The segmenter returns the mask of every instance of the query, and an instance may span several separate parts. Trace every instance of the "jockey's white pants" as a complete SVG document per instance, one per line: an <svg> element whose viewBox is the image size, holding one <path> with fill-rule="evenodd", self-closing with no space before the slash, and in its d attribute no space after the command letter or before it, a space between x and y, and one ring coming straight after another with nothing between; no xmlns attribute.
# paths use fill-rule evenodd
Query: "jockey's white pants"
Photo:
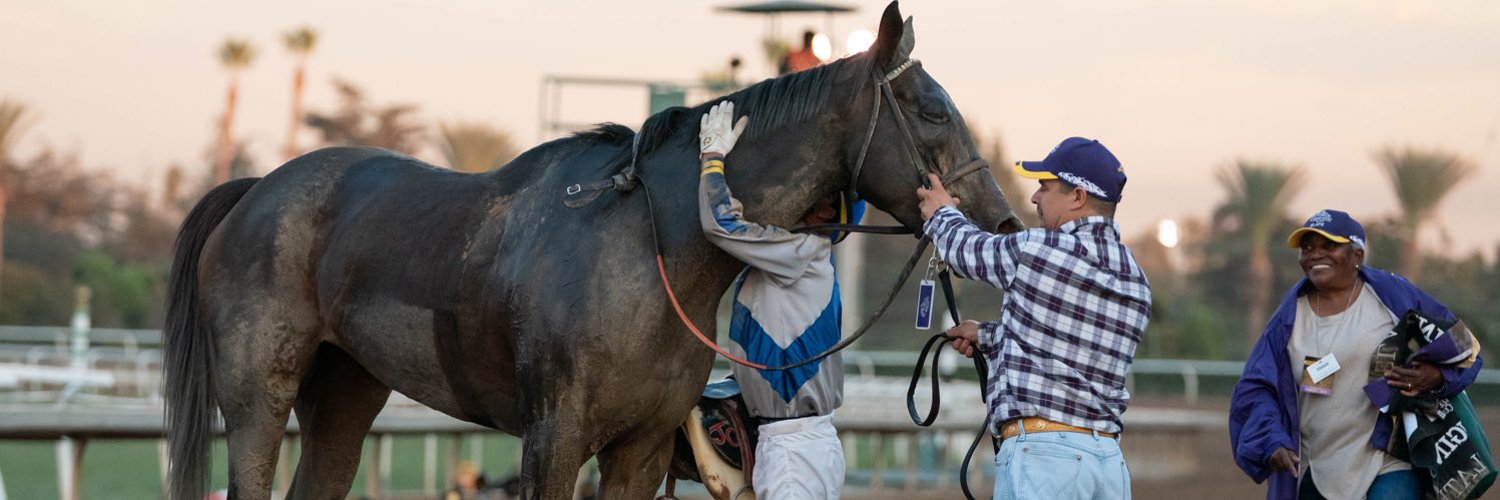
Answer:
<svg viewBox="0 0 1500 500"><path fill-rule="evenodd" d="M832 414L776 422L760 426L753 480L757 500L821 500L838 498L844 481L845 463L842 446L832 422Z"/></svg>

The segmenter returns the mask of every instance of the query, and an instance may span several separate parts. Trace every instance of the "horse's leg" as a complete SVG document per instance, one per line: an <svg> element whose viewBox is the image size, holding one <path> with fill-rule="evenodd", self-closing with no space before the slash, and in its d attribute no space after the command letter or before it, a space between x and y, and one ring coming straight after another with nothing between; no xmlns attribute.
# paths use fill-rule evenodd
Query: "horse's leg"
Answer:
<svg viewBox="0 0 1500 500"><path fill-rule="evenodd" d="M577 476L589 453L586 449L589 433L583 427L583 410L575 408L571 411L555 411L551 414L538 419L526 429L523 439L522 487L521 498L530 499L566 500L573 497Z"/></svg>
<svg viewBox="0 0 1500 500"><path fill-rule="evenodd" d="M246 318L236 322L220 322L218 330L225 333L220 339L216 363L217 389L228 441L230 498L268 498L287 420L301 380L313 358L317 341L313 333L297 331L280 319L255 313L256 307L247 307L219 316L229 318Z"/></svg>
<svg viewBox="0 0 1500 500"><path fill-rule="evenodd" d="M601 473L600 498L652 498L664 480L672 454L675 427L667 426L662 429L634 433L609 444L600 451L598 461Z"/></svg>
<svg viewBox="0 0 1500 500"><path fill-rule="evenodd" d="M325 344L320 347L312 368L302 384L295 407L301 434L301 457L288 497L292 499L341 499L347 496L359 465L363 441L376 416L385 405L391 390L339 348Z"/></svg>

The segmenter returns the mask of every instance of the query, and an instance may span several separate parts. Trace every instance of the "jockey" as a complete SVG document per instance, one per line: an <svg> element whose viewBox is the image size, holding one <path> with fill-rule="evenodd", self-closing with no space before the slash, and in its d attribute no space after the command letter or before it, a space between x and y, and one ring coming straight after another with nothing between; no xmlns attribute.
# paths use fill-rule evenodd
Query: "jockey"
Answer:
<svg viewBox="0 0 1500 500"><path fill-rule="evenodd" d="M795 234L777 226L761 225L744 220L740 202L733 198L725 180L724 159L749 121L743 116L731 127L734 114L732 101L723 101L703 116L700 123L700 158L702 162L699 191L700 224L709 241L750 266L735 281L730 350L754 362L772 366L790 364L816 355L835 345L841 338L841 302L831 249L836 239L821 235ZM753 475L756 497L773 499L838 498L846 469L841 444L832 423L832 413L841 405L843 393L843 360L837 353L815 363L784 371L762 371L735 364L733 370L759 431ZM801 223L856 222L863 211L863 202L844 203L842 194L823 198L804 218Z"/></svg>

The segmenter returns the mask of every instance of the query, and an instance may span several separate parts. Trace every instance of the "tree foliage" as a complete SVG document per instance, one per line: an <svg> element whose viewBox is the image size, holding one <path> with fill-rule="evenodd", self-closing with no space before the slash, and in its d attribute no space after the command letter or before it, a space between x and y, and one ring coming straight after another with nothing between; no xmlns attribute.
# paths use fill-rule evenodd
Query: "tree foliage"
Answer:
<svg viewBox="0 0 1500 500"><path fill-rule="evenodd" d="M519 153L509 134L497 128L481 123L459 123L457 124L440 124L441 140L438 145L451 169L464 172L483 172L499 168L514 158Z"/></svg>
<svg viewBox="0 0 1500 500"><path fill-rule="evenodd" d="M310 54L317 45L318 33L310 27L303 26L283 34L283 42L288 51L296 57L296 65L293 76L293 91L291 115L291 120L283 150L283 159L290 159L300 152L297 139L304 119L303 104L305 96L306 62Z"/></svg>
<svg viewBox="0 0 1500 500"><path fill-rule="evenodd" d="M176 223L138 189L122 184L95 169L84 169L75 156L46 149L31 158L6 165L4 175L11 180L5 225L6 286L0 290L0 322L11 324L67 325L73 306L73 287L87 284L94 290L93 313L95 326L146 328L160 326L162 294Z"/></svg>
<svg viewBox="0 0 1500 500"><path fill-rule="evenodd" d="M8 194L3 221L4 286L0 288L0 324L66 325L73 310L73 287L86 284L94 291L93 324L100 327L158 328L161 324L166 275L177 225L185 211L208 188L207 169L194 165L169 169L160 199L109 176L108 169L83 167L75 154L46 147L27 158L15 158L16 139L31 113L12 101L0 100L0 178ZM1310 214L1284 211L1305 183L1303 168L1284 163L1239 160L1220 167L1217 176L1223 196L1212 212L1179 220L1181 244L1166 249L1154 239L1155 226L1124 228L1126 240L1153 284L1153 318L1136 356L1224 359L1243 359L1250 345L1244 340L1260 334L1270 305L1303 276L1295 252L1280 242ZM1473 172L1463 159L1410 148L1380 152L1378 158L1397 191L1390 213L1353 214L1365 223L1368 237L1367 264L1392 270L1402 265L1414 229L1432 225L1443 195ZM1493 256L1420 253L1423 274L1414 281L1459 315L1487 343L1500 342L1500 263ZM330 111L309 113L306 121L330 144L374 145L411 153L425 140L412 105L373 106L356 85L338 81L340 105ZM862 284L843 290L845 300L862 304L843 312L858 325L883 298L916 242L912 238L863 236L845 241L863 255ZM505 132L484 125L454 124L441 126L440 148L453 168L472 171L495 168L512 158L518 149ZM914 298L928 259L925 255L884 318L857 348L914 350L943 324L947 311L938 294L934 331L914 332ZM998 136L980 141L980 149L1017 214L1032 228L1038 224L1028 200L1035 185L1015 177ZM1004 294L981 282L954 280L964 319L993 320L999 315ZM232 165L236 176L257 174L241 143ZM894 224L888 215L872 209L866 224Z"/></svg>
<svg viewBox="0 0 1500 500"><path fill-rule="evenodd" d="M1477 171L1477 166L1471 161L1454 154L1440 150L1409 147L1398 148L1388 146L1378 150L1372 155L1383 173L1390 182L1401 210L1399 216L1402 244L1401 274L1413 279L1420 279L1422 272L1422 256L1418 240L1422 228L1432 220L1441 202L1454 188Z"/></svg>
<svg viewBox="0 0 1500 500"><path fill-rule="evenodd" d="M417 106L408 104L398 104L379 106L369 103L363 90L354 84L344 80L336 80L335 86L340 97L340 107L330 112L307 112L306 123L321 135L324 145L360 145L375 146L412 154L421 146L424 139L423 127L418 124L415 117Z"/></svg>
<svg viewBox="0 0 1500 500"><path fill-rule="evenodd" d="M239 74L254 61L257 52L253 45L245 39L226 39L218 51L218 60L229 72L230 78L226 98L225 111L221 118L219 136L214 164L214 183L218 184L229 181L233 176L232 164L236 150L240 145L234 134L234 125L238 107Z"/></svg>
<svg viewBox="0 0 1500 500"><path fill-rule="evenodd" d="M1261 327L1269 317L1276 271L1271 260L1270 249L1274 235L1281 234L1277 229L1286 226L1288 218L1284 210L1288 203L1302 188L1305 176L1303 169L1270 162L1239 160L1217 171L1217 178L1226 195L1226 200L1217 206L1214 212L1214 228L1224 231L1216 241L1227 244L1243 257L1234 261L1243 264L1242 300L1245 306L1243 335L1248 345L1258 338Z"/></svg>

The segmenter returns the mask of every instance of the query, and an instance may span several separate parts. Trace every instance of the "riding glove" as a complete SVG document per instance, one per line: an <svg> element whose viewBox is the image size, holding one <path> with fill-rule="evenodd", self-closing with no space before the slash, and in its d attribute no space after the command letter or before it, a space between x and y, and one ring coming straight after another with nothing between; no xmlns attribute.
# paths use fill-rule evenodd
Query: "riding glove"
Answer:
<svg viewBox="0 0 1500 500"><path fill-rule="evenodd" d="M731 127L731 121L734 116L734 103L730 101L724 101L713 106L700 120L700 149L701 157L708 157L713 155L722 156L727 155L748 123L748 116L743 116Z"/></svg>

